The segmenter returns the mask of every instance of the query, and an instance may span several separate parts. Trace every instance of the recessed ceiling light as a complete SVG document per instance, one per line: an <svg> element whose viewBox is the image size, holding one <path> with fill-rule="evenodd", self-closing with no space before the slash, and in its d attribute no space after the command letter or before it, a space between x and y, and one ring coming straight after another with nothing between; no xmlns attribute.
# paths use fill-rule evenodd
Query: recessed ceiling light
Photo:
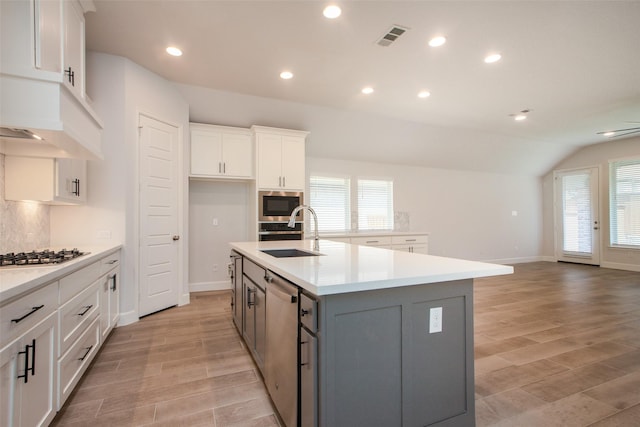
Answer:
<svg viewBox="0 0 640 427"><path fill-rule="evenodd" d="M501 59L501 55L497 53L493 54L491 54L485 57L484 60L485 63L494 63L500 60Z"/></svg>
<svg viewBox="0 0 640 427"><path fill-rule="evenodd" d="M430 92L423 90L418 93L418 97L421 98L426 98L430 96Z"/></svg>
<svg viewBox="0 0 640 427"><path fill-rule="evenodd" d="M333 19L338 18L341 14L341 8L335 5L329 5L323 10L323 14L326 18Z"/></svg>
<svg viewBox="0 0 640 427"><path fill-rule="evenodd" d="M284 71L280 73L280 77L283 79L287 80L292 78L293 77L293 73L289 71Z"/></svg>
<svg viewBox="0 0 640 427"><path fill-rule="evenodd" d="M446 43L446 38L443 36L436 36L429 41L429 46L433 47L437 47L441 46Z"/></svg>
<svg viewBox="0 0 640 427"><path fill-rule="evenodd" d="M514 120L518 121L522 121L526 119L528 117L524 114L518 114L514 116Z"/></svg>
<svg viewBox="0 0 640 427"><path fill-rule="evenodd" d="M362 93L365 94L370 94L374 92L374 89L371 87L365 87L362 89Z"/></svg>
<svg viewBox="0 0 640 427"><path fill-rule="evenodd" d="M610 131L603 133L603 136L608 137L614 136L615 134L615 132L613 131Z"/></svg>
<svg viewBox="0 0 640 427"><path fill-rule="evenodd" d="M180 49L176 47L171 46L166 48L166 52L171 55L174 56L178 57L182 55L183 53Z"/></svg>

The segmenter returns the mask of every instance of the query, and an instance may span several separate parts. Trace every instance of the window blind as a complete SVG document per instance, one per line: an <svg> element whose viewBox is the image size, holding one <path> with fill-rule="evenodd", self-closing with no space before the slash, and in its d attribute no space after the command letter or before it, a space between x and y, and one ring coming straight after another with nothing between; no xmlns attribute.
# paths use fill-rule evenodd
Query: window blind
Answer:
<svg viewBox="0 0 640 427"><path fill-rule="evenodd" d="M393 181L383 180L378 180L358 179L358 230L392 230L394 225L393 202Z"/></svg>
<svg viewBox="0 0 640 427"><path fill-rule="evenodd" d="M314 176L310 176L310 205L315 211L318 217L318 227L320 231L345 231L349 230L350 220L350 178Z"/></svg>
<svg viewBox="0 0 640 427"><path fill-rule="evenodd" d="M591 206L592 202L591 198L590 173L580 173L562 176L563 224L563 251L581 253L592 253L592 229Z"/></svg>
<svg viewBox="0 0 640 427"><path fill-rule="evenodd" d="M610 188L610 246L619 246L640 248L640 159L610 161L610 172L609 176Z"/></svg>

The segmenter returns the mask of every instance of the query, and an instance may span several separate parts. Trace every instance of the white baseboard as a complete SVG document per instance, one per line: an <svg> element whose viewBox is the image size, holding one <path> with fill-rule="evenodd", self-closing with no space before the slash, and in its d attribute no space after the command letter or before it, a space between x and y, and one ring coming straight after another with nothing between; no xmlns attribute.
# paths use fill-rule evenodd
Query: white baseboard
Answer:
<svg viewBox="0 0 640 427"><path fill-rule="evenodd" d="M190 303L190 295L189 293L185 293L180 296L178 305L180 306L185 305Z"/></svg>
<svg viewBox="0 0 640 427"><path fill-rule="evenodd" d="M610 262L602 262L600 266L603 268L607 268L614 269L631 271L640 272L640 265L634 264L629 264Z"/></svg>
<svg viewBox="0 0 640 427"><path fill-rule="evenodd" d="M546 261L550 261L554 262L556 260L551 257L539 256L530 257L508 258L504 259L486 260L482 262L507 265L513 264L535 262Z"/></svg>
<svg viewBox="0 0 640 427"><path fill-rule="evenodd" d="M127 312L123 313L120 313L120 316L119 320L117 324L118 327L127 325L138 322L139 318L136 312L132 310L132 311Z"/></svg>
<svg viewBox="0 0 640 427"><path fill-rule="evenodd" d="M223 281L199 282L189 284L189 288L190 292L200 292L207 291L224 290L231 289L231 285L229 280L225 280Z"/></svg>

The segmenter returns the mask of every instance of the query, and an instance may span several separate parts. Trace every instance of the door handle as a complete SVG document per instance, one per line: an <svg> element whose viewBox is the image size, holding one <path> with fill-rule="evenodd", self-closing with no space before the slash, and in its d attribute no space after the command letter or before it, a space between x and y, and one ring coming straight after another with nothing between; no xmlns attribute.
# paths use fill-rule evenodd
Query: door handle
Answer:
<svg viewBox="0 0 640 427"><path fill-rule="evenodd" d="M595 226L594 227L593 229L595 230L599 230L599 227Z"/></svg>
<svg viewBox="0 0 640 427"><path fill-rule="evenodd" d="M181 238L180 237L179 235L175 235L172 237L173 241L177 241Z"/></svg>

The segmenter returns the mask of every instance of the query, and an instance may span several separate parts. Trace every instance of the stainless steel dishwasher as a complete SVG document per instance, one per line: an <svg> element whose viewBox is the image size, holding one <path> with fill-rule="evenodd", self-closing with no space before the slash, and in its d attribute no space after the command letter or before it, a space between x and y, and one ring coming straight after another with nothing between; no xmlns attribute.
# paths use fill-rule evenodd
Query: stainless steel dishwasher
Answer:
<svg viewBox="0 0 640 427"><path fill-rule="evenodd" d="M298 425L298 300L299 291L297 287L291 283L268 270L266 276L266 331L265 380L270 395L283 421L287 427L294 427Z"/></svg>

